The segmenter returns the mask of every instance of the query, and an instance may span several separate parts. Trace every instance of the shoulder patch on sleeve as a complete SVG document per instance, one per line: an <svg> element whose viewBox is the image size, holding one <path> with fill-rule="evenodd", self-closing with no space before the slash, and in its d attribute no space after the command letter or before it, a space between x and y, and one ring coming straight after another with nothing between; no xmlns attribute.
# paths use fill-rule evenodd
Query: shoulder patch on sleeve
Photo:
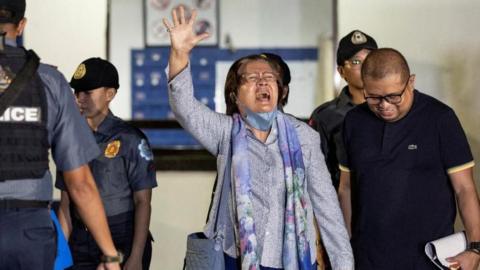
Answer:
<svg viewBox="0 0 480 270"><path fill-rule="evenodd" d="M141 157L148 161L154 160L153 159L153 154L146 140L142 138L138 146L138 149L140 153Z"/></svg>

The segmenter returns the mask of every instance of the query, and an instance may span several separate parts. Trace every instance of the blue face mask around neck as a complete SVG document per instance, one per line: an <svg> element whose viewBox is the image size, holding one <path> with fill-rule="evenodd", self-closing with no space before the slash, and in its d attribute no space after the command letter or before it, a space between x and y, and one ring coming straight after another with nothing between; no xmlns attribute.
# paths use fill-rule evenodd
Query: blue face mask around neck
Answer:
<svg viewBox="0 0 480 270"><path fill-rule="evenodd" d="M268 131L272 126L273 122L276 118L278 111L276 107L270 112L254 112L249 109L246 107L244 107L246 114L247 115L243 118L248 124L249 125L254 128L263 131Z"/></svg>

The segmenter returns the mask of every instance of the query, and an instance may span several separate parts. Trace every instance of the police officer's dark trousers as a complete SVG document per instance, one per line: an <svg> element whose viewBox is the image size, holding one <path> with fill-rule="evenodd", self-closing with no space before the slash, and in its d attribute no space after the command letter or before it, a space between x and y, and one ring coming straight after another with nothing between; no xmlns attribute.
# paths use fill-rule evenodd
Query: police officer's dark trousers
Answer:
<svg viewBox="0 0 480 270"><path fill-rule="evenodd" d="M53 270L56 254L56 232L50 216L49 210L46 206L45 208L0 208L0 269L5 270Z"/></svg>
<svg viewBox="0 0 480 270"><path fill-rule="evenodd" d="M73 270L95 270L100 262L100 260L102 253L91 234L80 220L72 218L72 231L69 243L73 258L74 266L68 269ZM112 217L108 217L109 228L111 232L115 247L125 255L125 262L130 254L133 240L134 231L133 212L130 212L126 214L122 214ZM151 238L148 236L146 243L142 260L143 269L149 269L152 249Z"/></svg>

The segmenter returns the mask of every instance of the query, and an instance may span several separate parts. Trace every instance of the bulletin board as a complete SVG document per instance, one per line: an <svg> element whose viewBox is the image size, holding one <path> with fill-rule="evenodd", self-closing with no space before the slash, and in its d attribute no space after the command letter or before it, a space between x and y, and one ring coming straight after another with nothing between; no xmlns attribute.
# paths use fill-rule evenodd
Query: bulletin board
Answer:
<svg viewBox="0 0 480 270"><path fill-rule="evenodd" d="M193 9L197 10L197 17L195 26L195 30L198 34L206 32L210 33L210 37L201 42L198 46L214 46L218 45L218 0L144 0L144 39L146 47L165 46L169 46L170 42L169 35L161 19L166 18L171 22L171 9L184 5L186 17L189 18Z"/></svg>

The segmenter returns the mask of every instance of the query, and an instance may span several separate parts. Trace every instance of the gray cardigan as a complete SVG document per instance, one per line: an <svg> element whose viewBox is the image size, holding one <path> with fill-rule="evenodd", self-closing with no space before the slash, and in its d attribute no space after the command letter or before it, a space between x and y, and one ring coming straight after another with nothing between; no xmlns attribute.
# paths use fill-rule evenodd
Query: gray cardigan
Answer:
<svg viewBox="0 0 480 270"><path fill-rule="evenodd" d="M214 225L217 218L217 231L224 236L223 245L224 251L232 257L238 257L236 238L235 214L234 199L231 192L223 198L228 202L220 204L221 191L224 185L224 176L226 168L230 168L231 140L232 117L224 114L214 112L194 98L190 64L185 69L169 82L169 100L172 110L182 127L190 133L211 153L217 157L217 168L218 178L209 219L203 230L207 237L214 237ZM307 221L308 219L307 235L310 245L312 261L316 257L315 234L313 219L315 217L319 225L323 242L329 255L333 269L354 269L353 256L348 235L335 191L331 183L330 176L326 167L319 143L320 139L318 133L302 122L287 114L286 116L296 129L304 157L306 181ZM230 182L223 192L231 190Z"/></svg>

